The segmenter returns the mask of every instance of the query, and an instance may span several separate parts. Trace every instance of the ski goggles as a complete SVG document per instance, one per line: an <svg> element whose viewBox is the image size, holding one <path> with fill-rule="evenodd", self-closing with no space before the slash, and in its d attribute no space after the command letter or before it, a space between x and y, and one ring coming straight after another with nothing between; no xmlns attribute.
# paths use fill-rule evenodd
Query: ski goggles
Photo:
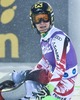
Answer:
<svg viewBox="0 0 80 100"><path fill-rule="evenodd" d="M49 18L48 14L37 14L39 15L35 15L33 19L33 22L36 24L38 24L42 22L42 21L45 22L49 22L50 19Z"/></svg>

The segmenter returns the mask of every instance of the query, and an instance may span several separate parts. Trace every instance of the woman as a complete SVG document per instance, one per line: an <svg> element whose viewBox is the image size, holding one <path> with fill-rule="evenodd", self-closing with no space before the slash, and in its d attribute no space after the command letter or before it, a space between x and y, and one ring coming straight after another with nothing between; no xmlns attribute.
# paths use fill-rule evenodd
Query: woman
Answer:
<svg viewBox="0 0 80 100"><path fill-rule="evenodd" d="M45 2L39 2L41 1L37 2L31 7L30 14L31 23L34 28L36 28L37 32L40 34L41 38L40 42L42 51L42 59L41 59L33 70L29 70L26 75L25 73L21 74L19 73L18 77L14 78L15 74L14 72L13 76L13 80L15 84L16 82L14 81L20 79L19 75L21 75L26 78L22 78L25 80L26 92L26 96L18 100L30 100L35 96L40 100L42 99L45 100L46 96L50 96L54 99L53 100L59 99L60 100L71 100L72 95L74 90L75 82L76 77L78 73L77 70L77 60L74 48L72 43L69 37L63 31L59 29L54 26L54 13L52 8L49 3ZM48 99L50 100L50 98ZM21 80L20 81L21 83Z"/></svg>
<svg viewBox="0 0 80 100"><path fill-rule="evenodd" d="M43 55L42 58L36 66L35 70L36 69L37 71L35 72L42 70L46 70L39 74L40 73L38 73L34 75L33 73L31 78L27 77L29 78L26 80L31 80L36 81L42 84L45 84L39 92L32 94L35 95L36 93L36 97L37 97L41 100L41 98L45 98L47 95L51 95L52 97L56 99L57 98L61 100L71 100L72 95L74 90L75 82L76 77L78 73L77 70L77 60L74 48L70 39L63 31L57 28L53 25L54 23L54 13L52 8L49 3L45 2L40 2L40 1L36 3L31 7L30 14L31 23L34 28L36 28L36 29L41 36L40 45L41 43L42 55ZM28 99L26 94L26 97L25 97L19 100L28 100L31 98ZM37 75L37 78L33 76ZM36 71L32 71L32 73L34 72ZM44 75L42 74L43 73L44 73ZM46 73L44 72L46 71ZM29 75L31 76L31 74ZM27 86L26 87L27 89Z"/></svg>

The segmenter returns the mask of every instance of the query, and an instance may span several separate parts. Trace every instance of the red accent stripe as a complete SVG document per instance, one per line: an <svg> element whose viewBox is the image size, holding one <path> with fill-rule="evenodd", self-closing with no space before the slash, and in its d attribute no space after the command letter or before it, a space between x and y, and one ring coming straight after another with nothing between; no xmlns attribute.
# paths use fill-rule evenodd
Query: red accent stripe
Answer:
<svg viewBox="0 0 80 100"><path fill-rule="evenodd" d="M43 68L42 67L42 65L38 64L37 67L39 69Z"/></svg>
<svg viewBox="0 0 80 100"><path fill-rule="evenodd" d="M69 91L65 91L65 93L61 93L56 91L56 89L53 91L59 95L64 96L66 96L73 92L74 88L74 85Z"/></svg>
<svg viewBox="0 0 80 100"><path fill-rule="evenodd" d="M62 79L60 78L54 78L56 79L51 79L51 83L53 81L60 81Z"/></svg>
<svg viewBox="0 0 80 100"><path fill-rule="evenodd" d="M64 73L65 69L65 68L62 64L58 63L56 64L60 67L56 67L61 70L62 69Z"/></svg>
<svg viewBox="0 0 80 100"><path fill-rule="evenodd" d="M74 80L70 79L67 79L73 84L75 84Z"/></svg>

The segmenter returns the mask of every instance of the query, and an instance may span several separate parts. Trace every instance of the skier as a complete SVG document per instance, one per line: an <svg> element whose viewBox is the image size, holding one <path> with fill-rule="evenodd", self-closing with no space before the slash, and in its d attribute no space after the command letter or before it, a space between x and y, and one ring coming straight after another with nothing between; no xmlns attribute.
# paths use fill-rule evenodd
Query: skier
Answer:
<svg viewBox="0 0 80 100"><path fill-rule="evenodd" d="M42 51L42 57L40 61L38 63L33 70L30 70L26 72L22 72L15 74L15 72L14 71L12 75L13 81L16 85L17 84L25 80L26 96L18 100L31 100L35 99L35 97L39 100L71 100L71 98L73 94L75 83L76 78L78 73L77 70L77 60L75 51L72 43L68 35L63 32L63 31L59 29L54 26L54 12L50 4L46 2L42 1L38 1L40 2L37 2L33 5L32 6L30 12L30 17L31 23L34 28L36 28L37 31L40 35L41 36L40 43Z"/></svg>
<svg viewBox="0 0 80 100"><path fill-rule="evenodd" d="M53 100L59 99L60 100L71 100L72 95L74 90L75 82L76 77L78 73L77 70L77 60L75 51L72 43L68 35L63 32L63 31L59 29L54 26L54 13L52 8L50 4L46 2L38 1L40 2L37 2L33 5L32 6L30 12L30 17L31 23L34 28L36 28L37 32L40 34L41 38L40 43L42 51L42 58L36 66L34 70L28 75L30 75L26 80L32 80L29 85L29 82L30 81L26 81L26 89L28 88L30 92L27 93L32 93L34 95L40 100L43 98L45 100L46 96L52 96L54 99ZM35 82L33 81L36 81L43 85L40 90L36 93L37 92L32 92L30 88L31 88L31 84ZM27 97L30 95L26 95L26 96L18 100L30 100L31 97ZM37 72L38 70L38 74ZM34 74L31 74L32 73Z"/></svg>

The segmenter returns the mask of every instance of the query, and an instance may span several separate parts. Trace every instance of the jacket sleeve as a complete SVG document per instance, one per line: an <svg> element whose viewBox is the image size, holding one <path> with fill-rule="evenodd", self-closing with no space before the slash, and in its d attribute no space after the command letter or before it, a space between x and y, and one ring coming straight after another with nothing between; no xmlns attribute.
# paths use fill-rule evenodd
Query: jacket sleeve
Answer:
<svg viewBox="0 0 80 100"><path fill-rule="evenodd" d="M45 69L47 71L50 66L48 62L47 60L46 62L46 60L43 55L41 59L35 67L36 70Z"/></svg>
<svg viewBox="0 0 80 100"><path fill-rule="evenodd" d="M53 85L54 89L58 83L59 83L63 76L66 69L66 56L67 48L69 40L70 39L66 36L62 35L58 35L54 37L51 43L54 53L55 59L55 64L56 62L55 66L56 65L54 70L52 74L52 76L50 80L49 84Z"/></svg>

